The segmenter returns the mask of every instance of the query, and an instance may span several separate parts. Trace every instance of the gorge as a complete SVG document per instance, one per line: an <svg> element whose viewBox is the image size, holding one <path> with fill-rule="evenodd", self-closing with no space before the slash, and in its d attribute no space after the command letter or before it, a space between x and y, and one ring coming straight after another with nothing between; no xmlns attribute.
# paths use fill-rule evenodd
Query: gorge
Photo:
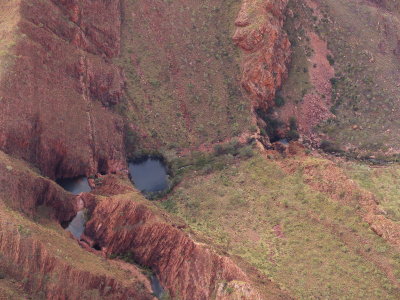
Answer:
<svg viewBox="0 0 400 300"><path fill-rule="evenodd" d="M400 295L400 214L398 198L399 153L398 116L400 106L398 102L400 5L395 1L294 0L10 0L0 2L0 298L11 299L176 299L185 300L332 299L398 299Z"/></svg>

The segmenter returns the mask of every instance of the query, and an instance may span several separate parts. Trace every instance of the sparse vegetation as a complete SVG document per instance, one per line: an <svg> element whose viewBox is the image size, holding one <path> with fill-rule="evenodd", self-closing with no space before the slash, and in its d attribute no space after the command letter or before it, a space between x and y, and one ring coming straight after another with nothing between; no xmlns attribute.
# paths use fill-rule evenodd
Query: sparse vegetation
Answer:
<svg viewBox="0 0 400 300"><path fill-rule="evenodd" d="M293 173L287 174L276 164L257 155L249 160L229 166L208 176L201 176L193 172L186 174L186 178L168 198L169 206L174 206L173 212L185 219L195 232L216 244L231 255L239 257L252 265L286 289L294 296L300 299L312 298L316 296L323 298L333 298L372 299L377 295L386 299L397 299L399 292L388 278L378 262L383 261L389 263L394 270L400 268L400 261L393 260L397 252L371 231L358 215L356 204L348 206L336 202L327 195L313 191L305 182L300 167ZM324 161L310 158L302 163L303 167L323 167ZM368 253L380 257L372 261L362 250L367 244L370 249ZM278 223L282 232L282 236L274 231ZM363 244L358 244L357 239L363 239ZM400 273L396 275L399 281ZM336 231L342 232L337 236Z"/></svg>
<svg viewBox="0 0 400 300"><path fill-rule="evenodd" d="M239 49L233 44L231 39L234 29L233 21L240 7L240 1L234 0L216 2L211 0L199 2L190 0L185 2L177 1L161 1L151 10L146 11L147 3L135 1L124 1L123 8L127 17L134 11L136 17L123 19L122 38L122 55L115 62L125 69L127 80L126 98L114 109L140 129L143 134L138 137L127 134L128 145L137 145L136 137L143 144L157 145L158 150L163 150L199 145L203 143L213 143L238 135L251 128L251 112L249 102L242 93L239 82ZM159 9L166 12L167 19L160 19L156 11ZM179 19L179 26L169 25ZM157 29L154 25L153 19L157 19ZM164 39L159 40L160 31Z"/></svg>
<svg viewBox="0 0 400 300"><path fill-rule="evenodd" d="M286 136L289 141L296 140L300 139L299 138L299 134L297 130L297 121L295 117L291 117L289 120L289 130Z"/></svg>
<svg viewBox="0 0 400 300"><path fill-rule="evenodd" d="M327 55L327 59L329 63L329 64L333 66L335 63L335 61L333 57L331 57L333 56L329 54Z"/></svg>
<svg viewBox="0 0 400 300"><path fill-rule="evenodd" d="M279 107L280 107L284 106L285 102L283 97L279 95L276 96L274 101L276 106Z"/></svg>

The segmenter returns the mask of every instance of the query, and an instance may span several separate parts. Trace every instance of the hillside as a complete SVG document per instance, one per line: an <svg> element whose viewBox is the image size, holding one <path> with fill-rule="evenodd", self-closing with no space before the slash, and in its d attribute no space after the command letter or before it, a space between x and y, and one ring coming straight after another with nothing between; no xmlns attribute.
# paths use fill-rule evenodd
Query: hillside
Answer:
<svg viewBox="0 0 400 300"><path fill-rule="evenodd" d="M400 215L398 186L400 143L398 116L400 87L400 4L395 0L185 0L0 0L0 299L175 299L186 300L337 299L400 299ZM151 159L161 169L165 187L146 192L138 186L131 173L135 165L145 166ZM87 190L75 192L62 183L64 179L86 182ZM69 229L79 212L83 217L82 234L77 236ZM154 169L144 170L143 177L155 179Z"/></svg>

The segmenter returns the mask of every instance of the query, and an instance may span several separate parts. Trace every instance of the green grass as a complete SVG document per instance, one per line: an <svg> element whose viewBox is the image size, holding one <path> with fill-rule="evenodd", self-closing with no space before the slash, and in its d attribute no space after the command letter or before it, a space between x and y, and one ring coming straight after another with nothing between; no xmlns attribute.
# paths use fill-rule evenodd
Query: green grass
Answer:
<svg viewBox="0 0 400 300"><path fill-rule="evenodd" d="M305 183L300 169L289 176L272 161L256 156L246 161L233 164L224 169L205 176L197 176L194 172L181 183L163 204L166 209L184 219L195 232L217 244L225 251L249 263L271 278L283 288L299 299L327 298L332 299L375 299L379 297L386 299L395 299L400 296L393 283L389 280L379 262L384 260L395 270L399 270L400 264L396 252L372 232L358 215L355 207L344 206L319 193L312 191ZM276 233L277 225L282 229L283 237ZM375 260L369 259L369 253L373 253ZM400 273L396 273L398 281Z"/></svg>
<svg viewBox="0 0 400 300"><path fill-rule="evenodd" d="M296 29L296 23L300 19L310 14L310 11L306 9L296 1L289 1L288 8L294 12L293 16L288 16L284 25L284 29L287 33L292 47L292 53L290 66L288 75L288 79L284 83L282 89L279 94L284 98L286 103L290 103L297 104L302 102L304 96L312 87L309 76L309 72L303 72L309 68L310 68L308 60L312 53L312 49L310 48L310 44L304 28Z"/></svg>
<svg viewBox="0 0 400 300"><path fill-rule="evenodd" d="M362 187L376 195L382 208L386 211L388 218L398 222L400 221L400 201L399 197L400 179L400 169L399 165L396 165L380 168L373 167L365 164L354 163L344 164L344 166L349 176L353 178Z"/></svg>
<svg viewBox="0 0 400 300"><path fill-rule="evenodd" d="M396 59L391 51L395 46L391 38L392 32L385 33L381 24L390 28L400 28L398 11L387 12L382 16L380 12L366 3L357 3L339 0L340 1L323 0L322 5L322 12L324 17L316 22L315 28L321 37L328 41L328 47L332 52L335 62L334 66L336 74L332 92L333 100L332 112L337 115L335 120L329 120L318 129L342 145L359 152L370 153L385 152L391 147L397 149L399 140L398 129L400 125L397 117L399 106L397 97L399 90L395 83L393 74L398 74ZM379 51L379 43L384 43L388 51ZM358 126L357 130L352 129L354 125Z"/></svg>
<svg viewBox="0 0 400 300"><path fill-rule="evenodd" d="M164 149L197 146L203 143L211 143L240 134L251 127L251 114L249 102L243 95L240 86L239 51L232 41L234 26L233 22L240 6L240 0L216 1L127 1L123 2L124 14L122 32L122 54L116 61L124 69L127 81L126 99L115 109L140 129L139 143L155 143Z"/></svg>
<svg viewBox="0 0 400 300"><path fill-rule="evenodd" d="M397 117L400 109L398 96L400 89L396 81L400 73L398 67L398 58L392 52L397 46L396 33L400 27L399 5L387 0L385 5L390 9L383 12L367 1L325 0L319 1L320 11L314 11L302 2L291 0L288 5L289 11L285 27L291 41L293 54L288 79L282 88L280 95L284 98L286 103L294 105L300 103L306 93L313 89L308 77L308 72L302 72L314 68L308 60L312 53L307 36L307 32L314 32L328 43L328 48L333 53L326 57L335 70L335 77L330 81L333 85L331 110L336 116L325 121L315 129L319 132L325 134L328 139L338 144L340 148L354 152L352 156L379 154L389 155L388 150L400 151L399 144L400 136L399 131L400 123Z"/></svg>

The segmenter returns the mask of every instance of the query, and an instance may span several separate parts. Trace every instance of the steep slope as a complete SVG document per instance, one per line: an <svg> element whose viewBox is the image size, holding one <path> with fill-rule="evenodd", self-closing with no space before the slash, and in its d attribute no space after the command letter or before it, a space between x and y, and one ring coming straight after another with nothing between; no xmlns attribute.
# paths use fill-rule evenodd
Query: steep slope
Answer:
<svg viewBox="0 0 400 300"><path fill-rule="evenodd" d="M399 16L399 7L397 1L352 1L309 0L305 1L289 1L285 29L288 33L293 49L293 57L288 78L279 94L280 100L286 104L276 110L279 118L287 123L294 118L305 140L314 146L321 146L330 152L346 151L346 155L361 158L376 157L396 159L399 148L398 124L399 104L398 98L399 90L398 78L400 74L398 48Z"/></svg>
<svg viewBox="0 0 400 300"><path fill-rule="evenodd" d="M274 102L276 91L280 89L287 74L287 66L290 56L290 44L287 36L283 28L285 16L284 12L288 1L263 1L243 0L241 9L235 22L237 28L233 37L234 42L243 50L242 73L242 86L250 95L253 101L252 105L254 109L260 108L266 110L276 104Z"/></svg>
<svg viewBox="0 0 400 300"><path fill-rule="evenodd" d="M111 171L124 165L123 128L121 120L104 107L117 102L122 94L123 79L120 70L110 62L111 58L119 53L119 1L104 2L100 1L88 3L84 1L61 2L57 1L12 1L2 5L1 13L8 17L3 19L2 34L9 43L1 46L7 49L6 54L1 56L2 67L7 69L0 79L0 148L7 153L20 157L37 165L44 174L53 178L60 177L69 177L101 171Z"/></svg>
<svg viewBox="0 0 400 300"><path fill-rule="evenodd" d="M91 297L127 298L134 295L140 299L149 298L146 281L131 274L123 277L118 269L108 269L107 264L97 269L98 257L85 252L64 234L58 223L70 220L80 207L78 199L63 191L51 179L98 173L111 173L124 168L126 164L124 137L126 128L133 136L152 130L152 139L133 140L147 146L170 146L177 142L180 147L195 146L249 133L253 121L249 102L240 92L238 52L231 40L234 17L239 7L236 3L179 3L185 10L177 9L176 3L111 1L21 1L2 3L3 20L1 50L0 104L1 218L1 252L4 259L2 267L8 277L27 281L21 286L25 291L49 298L63 298L81 278L83 283L70 297L76 299L82 293L95 293ZM93 214L86 233L111 249L107 254L117 254L121 251L131 251L143 266L152 267L173 296L187 299L230 298L260 299L269 294L268 287L262 296L254 289L252 280L230 259L194 242L189 236L155 214L149 203L135 192L133 199L124 198L124 191L117 192L114 198L89 204ZM175 56L177 65L168 65L175 60L168 56L164 60L174 78L162 97L174 92L178 96L165 107L161 97L153 102L153 97L144 97L159 108L159 112L183 119L158 122L159 114L152 120L138 107L148 109L148 104L141 107L136 97L142 94L132 94L132 63L138 62L125 54L134 51L128 47L152 46L159 35L150 35L140 43L131 42L149 28L146 24L140 24L132 34L126 32L137 20L133 12L151 22L160 20L156 7L169 9L165 23L174 18L178 12L185 27L173 26L177 31L163 34L170 39L162 42L164 47L174 46L170 53L163 48L159 55L147 56L154 53L140 52L142 62L155 57L162 58L165 53ZM120 217L122 211L143 223L143 232L136 236L129 232L117 230L110 225L127 222ZM129 240L119 237L122 232L139 245L144 236L149 236L143 248L153 254L151 258L131 245L125 245ZM182 27L194 32L200 30L195 24L201 25L205 32L196 39L189 37L186 42L182 41ZM186 261L172 260L170 255L180 241L182 252L186 253ZM198 47L204 52L196 59L199 69L191 79L192 61ZM101 230L97 225L104 221L104 212L109 218L110 228ZM168 136L178 123L183 125L175 137ZM159 88L159 83L151 75L149 79L153 88ZM271 284L271 290L278 298L282 292ZM137 197L146 204L138 208L133 200ZM120 57L120 30L124 38L122 52ZM190 90L192 97L190 105L186 103L186 94ZM216 25L215 38L210 33L210 24ZM128 75L126 91L123 67ZM178 62L182 59L184 66L181 71ZM147 84L140 84L139 88L146 90ZM62 245L64 249L60 252L56 245ZM147 65L143 70L153 72ZM35 257L29 256L31 252L38 253ZM78 262L88 260L81 267ZM153 222L157 225L152 235ZM178 105L181 115L175 113ZM156 29L166 28L157 24ZM135 72L142 70L135 65ZM125 124L117 112L125 118ZM164 258L158 262L154 257ZM140 289L141 281L146 287ZM123 64L128 57L129 64ZM190 14L189 8L196 9Z"/></svg>
<svg viewBox="0 0 400 300"><path fill-rule="evenodd" d="M126 98L119 106L119 111L130 120L137 139L147 144L156 145L161 149L175 149L198 146L202 144L216 142L254 130L249 102L241 91L239 83L240 69L239 51L232 42L231 38L234 28L233 22L240 8L240 2L233 0L226 1L218 0L196 1L192 0L164 1L152 0L126 1L122 2L123 13L121 58L117 62L125 71L127 81Z"/></svg>
<svg viewBox="0 0 400 300"><path fill-rule="evenodd" d="M114 299L125 299L132 297L139 299L152 299L149 279L134 267L123 268L120 264L106 261L100 257L81 248L75 240L60 226L60 222L69 221L80 207L76 197L66 192L52 181L39 175L24 162L11 158L0 151L0 283L0 288L5 290L4 295L25 292L34 298L59 299L103 298Z"/></svg>
<svg viewBox="0 0 400 300"><path fill-rule="evenodd" d="M189 234L184 232L182 228L186 227L183 223L170 218L161 210L148 202L136 191L124 182L123 177L102 177L102 183L96 190L96 196L87 194L83 199L90 212L91 218L88 223L85 232L105 253L120 256L129 257L137 264L151 268L158 276L163 286L169 291L172 298L187 299L223 299L229 295L245 299L271 299L288 298L278 288L271 283L267 283L263 288L261 294L254 288L252 280L230 259L218 254L208 245L195 242Z"/></svg>

